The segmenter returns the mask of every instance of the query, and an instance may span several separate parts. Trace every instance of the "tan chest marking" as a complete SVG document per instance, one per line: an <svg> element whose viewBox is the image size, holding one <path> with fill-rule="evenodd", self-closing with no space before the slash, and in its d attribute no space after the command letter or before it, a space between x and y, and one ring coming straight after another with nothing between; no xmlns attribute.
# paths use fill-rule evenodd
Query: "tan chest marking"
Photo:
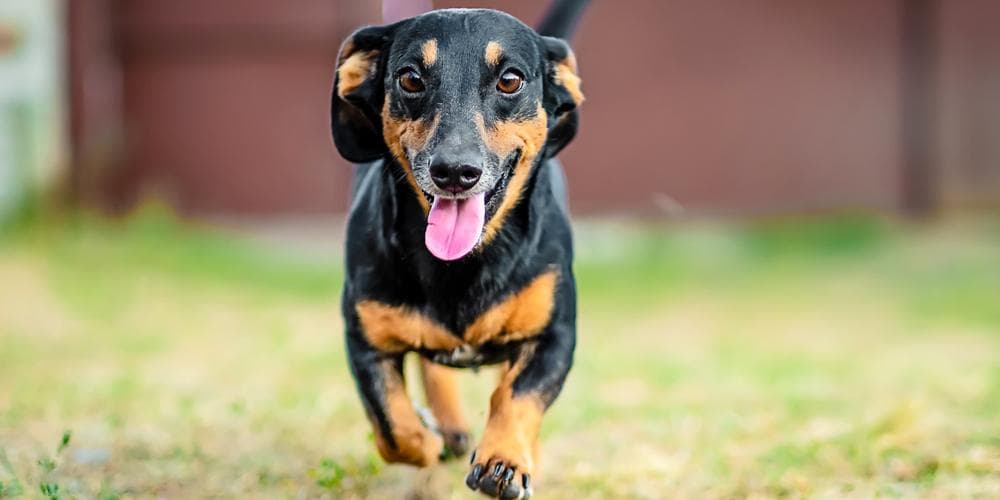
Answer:
<svg viewBox="0 0 1000 500"><path fill-rule="evenodd" d="M410 349L454 350L462 345L461 340L453 335L446 329L422 314L405 307L387 305L376 301L365 300L357 303L355 307L365 336L374 347L382 351L391 352L401 352Z"/></svg>
<svg viewBox="0 0 1000 500"><path fill-rule="evenodd" d="M510 342L529 338L541 332L549 322L552 313L558 274L553 270L538 276L524 288L484 311L466 328L461 337L457 336L425 315L406 307L388 305L372 300L359 301L355 307L365 336L372 346L385 352L401 352L411 349L454 350L466 345L479 346L489 342Z"/></svg>
<svg viewBox="0 0 1000 500"><path fill-rule="evenodd" d="M470 345L481 345L490 341L507 342L524 339L536 335L548 324L553 308L557 274L554 270L540 275L520 291L488 309L473 321L465 330L463 337Z"/></svg>

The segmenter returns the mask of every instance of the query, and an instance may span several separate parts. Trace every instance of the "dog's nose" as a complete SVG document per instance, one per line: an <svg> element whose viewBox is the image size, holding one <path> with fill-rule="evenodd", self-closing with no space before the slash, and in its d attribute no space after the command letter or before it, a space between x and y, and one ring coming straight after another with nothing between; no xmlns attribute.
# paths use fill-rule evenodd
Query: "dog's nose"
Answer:
<svg viewBox="0 0 1000 500"><path fill-rule="evenodd" d="M468 164L461 164L457 165L441 163L437 163L430 166L430 173L432 180L436 186L443 190L455 193L462 192L472 188L479 180L482 174L482 169Z"/></svg>

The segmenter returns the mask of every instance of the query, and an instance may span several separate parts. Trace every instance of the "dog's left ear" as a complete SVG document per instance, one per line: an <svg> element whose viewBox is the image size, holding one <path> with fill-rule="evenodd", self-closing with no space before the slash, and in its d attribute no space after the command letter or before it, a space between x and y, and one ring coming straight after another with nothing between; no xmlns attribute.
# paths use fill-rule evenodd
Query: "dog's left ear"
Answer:
<svg viewBox="0 0 1000 500"><path fill-rule="evenodd" d="M331 124L333 139L340 154L349 161L359 163L374 161L388 152L382 134L381 109L384 99L384 77L385 59L390 47L396 25L366 27L358 30L344 41L339 52L331 102Z"/></svg>
<svg viewBox="0 0 1000 500"><path fill-rule="evenodd" d="M578 74L575 56L567 43L560 38L541 36L543 53L546 60L546 76L544 88L543 105L548 116L548 135L545 150L546 157L553 157L572 140L576 133L578 125L578 113L577 108L585 99L580 89L581 80Z"/></svg>

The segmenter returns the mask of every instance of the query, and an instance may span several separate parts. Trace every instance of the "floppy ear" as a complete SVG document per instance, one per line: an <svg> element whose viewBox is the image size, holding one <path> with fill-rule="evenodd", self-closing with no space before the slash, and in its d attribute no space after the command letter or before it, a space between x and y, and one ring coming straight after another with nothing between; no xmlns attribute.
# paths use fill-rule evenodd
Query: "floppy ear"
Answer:
<svg viewBox="0 0 1000 500"><path fill-rule="evenodd" d="M578 125L578 115L577 108L584 100L580 87L581 81L578 75L575 57L568 44L561 39L542 36L543 54L546 59L546 77L544 89L543 105L548 115L548 133L545 151L546 158L554 156L575 137Z"/></svg>
<svg viewBox="0 0 1000 500"><path fill-rule="evenodd" d="M384 79L385 61L396 25L363 27L355 32L344 41L339 52L331 100L331 125L334 142L340 154L349 161L357 163L371 162L388 152L382 134L380 111L384 100Z"/></svg>

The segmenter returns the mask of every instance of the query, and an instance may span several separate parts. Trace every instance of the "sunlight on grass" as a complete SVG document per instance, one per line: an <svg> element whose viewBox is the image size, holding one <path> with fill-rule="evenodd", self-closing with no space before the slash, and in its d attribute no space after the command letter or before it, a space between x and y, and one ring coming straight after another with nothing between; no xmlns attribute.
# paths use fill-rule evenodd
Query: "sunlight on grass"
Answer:
<svg viewBox="0 0 1000 500"><path fill-rule="evenodd" d="M961 220L914 228L863 216L728 224L582 224L577 232L580 338L575 370L544 424L539 493L545 498L624 498L782 496L1000 496L1000 227L995 220ZM338 295L343 270L327 262L296 260L179 221L154 207L120 222L86 216L32 221L3 234L0 245L0 497L263 497L396 498L411 494L465 497L462 462L427 471L384 465L374 452L371 434L344 362ZM464 375L467 411L480 434L494 373Z"/></svg>

